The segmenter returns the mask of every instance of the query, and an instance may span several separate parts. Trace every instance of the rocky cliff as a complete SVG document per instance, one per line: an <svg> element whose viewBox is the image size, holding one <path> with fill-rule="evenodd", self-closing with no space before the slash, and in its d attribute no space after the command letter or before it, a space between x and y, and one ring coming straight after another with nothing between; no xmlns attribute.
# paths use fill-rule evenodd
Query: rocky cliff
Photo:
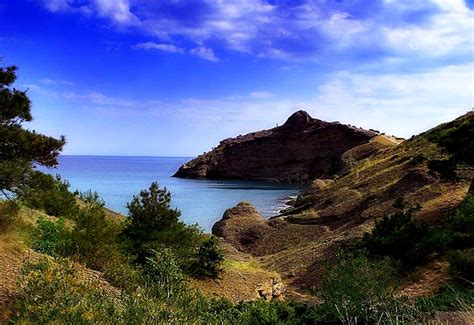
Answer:
<svg viewBox="0 0 474 325"><path fill-rule="evenodd" d="M213 150L200 156L181 166L174 176L186 178L243 179L249 179L281 182L304 183L316 178L330 178L343 169L345 165L342 155L351 149L369 143L371 139L379 135L376 131L370 131L334 122L327 122L312 118L306 111L298 111L289 117L285 124L279 127L224 140ZM364 150L364 154L370 154L370 150Z"/></svg>

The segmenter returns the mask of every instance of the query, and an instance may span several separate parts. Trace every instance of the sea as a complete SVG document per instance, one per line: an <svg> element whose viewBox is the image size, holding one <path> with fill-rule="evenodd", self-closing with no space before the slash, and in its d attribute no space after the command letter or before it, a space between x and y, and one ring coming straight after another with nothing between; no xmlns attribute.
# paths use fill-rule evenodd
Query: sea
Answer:
<svg viewBox="0 0 474 325"><path fill-rule="evenodd" d="M97 192L104 201L109 209L127 215L127 203L142 190L148 188L152 182L157 181L160 187L166 187L172 194L172 206L181 211L181 220L189 224L197 224L206 232L210 232L213 224L221 218L226 209L234 206L241 201L250 201L265 218L277 215L280 210L286 207L288 199L296 196L302 188L294 184L282 184L254 181L230 180L200 180L176 178L172 176L183 163L189 161L193 157L142 157L120 156L94 156L60 155L58 168L46 169L39 166L39 170L54 174L58 174L70 183L70 190L87 191L91 190Z"/></svg>

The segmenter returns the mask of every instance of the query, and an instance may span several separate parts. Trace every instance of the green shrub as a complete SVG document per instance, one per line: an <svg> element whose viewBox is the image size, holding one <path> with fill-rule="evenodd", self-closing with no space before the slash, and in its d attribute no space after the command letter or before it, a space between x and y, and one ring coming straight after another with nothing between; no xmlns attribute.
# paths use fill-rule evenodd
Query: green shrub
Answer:
<svg viewBox="0 0 474 325"><path fill-rule="evenodd" d="M32 248L38 252L50 255L56 257L61 257L70 256L76 250L72 236L71 230L66 227L64 218L61 218L56 221L52 221L41 217L37 220L36 227L33 233L32 240L33 238Z"/></svg>
<svg viewBox="0 0 474 325"><path fill-rule="evenodd" d="M469 164L474 164L474 116L471 114L468 118L456 120L447 124L443 128L430 132L428 139L431 141L436 143L445 148L448 152L452 154L454 158L457 162L461 162Z"/></svg>
<svg viewBox="0 0 474 325"><path fill-rule="evenodd" d="M398 307L398 302L394 299L394 295L398 282L395 268L392 261L388 259L374 260L362 255L353 257L344 254L338 257L336 263L329 264L325 267L319 295L323 302L320 308L321 313L327 321L347 323L357 323L358 321L366 323L371 323L376 322L392 313Z"/></svg>
<svg viewBox="0 0 474 325"><path fill-rule="evenodd" d="M463 202L455 212L449 217L448 221L447 232L451 240L448 248L455 249L461 249L465 248L474 247L474 194L470 193L467 196Z"/></svg>
<svg viewBox="0 0 474 325"><path fill-rule="evenodd" d="M224 254L219 246L219 241L216 236L212 236L203 242L199 247L197 255L197 259L193 266L193 273L199 276L206 277L217 278L222 270L222 263L224 260Z"/></svg>
<svg viewBox="0 0 474 325"><path fill-rule="evenodd" d="M107 264L117 261L120 257L120 248L117 239L122 229L121 225L107 219L104 209L105 202L99 198L98 194L89 191L78 195L84 204L72 218L74 225L72 236L76 249L74 255L77 260L89 267L98 270L103 271Z"/></svg>
<svg viewBox="0 0 474 325"><path fill-rule="evenodd" d="M398 200L395 205L400 210L391 215L383 217L382 219L377 221L371 233L366 233L358 244L359 248L366 250L370 255L377 256L389 256L400 262L403 270L408 270L418 265L422 264L433 250L433 233L427 224L422 221L413 219L413 215L417 208L404 209L403 203Z"/></svg>
<svg viewBox="0 0 474 325"><path fill-rule="evenodd" d="M168 300L174 297L179 291L184 289L184 277L181 269L177 263L173 253L170 249L165 248L158 251L154 250L152 257L148 257L145 269L148 281L155 285L154 288L157 289L155 295L161 296Z"/></svg>
<svg viewBox="0 0 474 325"><path fill-rule="evenodd" d="M69 191L69 182L62 180L58 174L56 177L36 171L34 171L28 174L27 180L24 184L20 186L17 192L18 198L27 206L33 209L42 210L48 215L60 217L70 217L77 213L78 208L74 194Z"/></svg>
<svg viewBox="0 0 474 325"><path fill-rule="evenodd" d="M416 307L420 313L431 314L443 311L464 311L465 306L473 306L474 302L474 287L472 284L467 286L457 284L450 284L441 288L439 291L430 296L417 298L415 302Z"/></svg>
<svg viewBox="0 0 474 325"><path fill-rule="evenodd" d="M446 180L453 180L457 179L456 170L457 163L456 162L453 158L448 158L450 159L438 160L429 160L428 163L428 167L431 171L439 174L441 178L445 179Z"/></svg>

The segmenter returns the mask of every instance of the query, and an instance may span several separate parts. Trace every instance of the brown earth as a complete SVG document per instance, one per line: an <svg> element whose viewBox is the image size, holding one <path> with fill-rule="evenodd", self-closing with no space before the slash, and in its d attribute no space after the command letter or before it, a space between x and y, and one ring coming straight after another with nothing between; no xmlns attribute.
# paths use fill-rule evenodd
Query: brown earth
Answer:
<svg viewBox="0 0 474 325"><path fill-rule="evenodd" d="M224 297L236 303L242 301L247 301L256 300L262 298L266 300L283 299L285 295L285 288L281 279L278 273L266 270L256 259L248 254L240 252L235 248L227 243L221 241L221 245L225 253L226 259L224 263L222 272L218 279L191 279L191 285L196 288L200 289L206 294L211 296Z"/></svg>

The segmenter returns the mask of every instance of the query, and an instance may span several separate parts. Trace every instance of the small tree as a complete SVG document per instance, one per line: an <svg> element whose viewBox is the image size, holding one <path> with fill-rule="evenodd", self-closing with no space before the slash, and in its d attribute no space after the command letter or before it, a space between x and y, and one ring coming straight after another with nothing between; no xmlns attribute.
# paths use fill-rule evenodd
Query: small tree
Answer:
<svg viewBox="0 0 474 325"><path fill-rule="evenodd" d="M203 242L200 246L198 250L197 256L197 260L194 266L194 271L197 275L206 277L217 278L222 270L222 263L224 260L224 255L222 251L219 246L219 242L216 236L212 236Z"/></svg>
<svg viewBox="0 0 474 325"><path fill-rule="evenodd" d="M146 258L151 256L151 251L163 246L168 247L173 249L177 257L185 260L190 254L194 247L197 243L199 231L196 227L186 225L179 221L180 212L176 209L171 208L170 204L171 200L171 193L166 189L160 189L157 183L153 182L148 190L142 190L138 196L134 196L131 202L127 206L129 210L129 223L125 228L122 234L128 242L128 246L131 254L135 256L137 262L142 264L146 262Z"/></svg>
<svg viewBox="0 0 474 325"><path fill-rule="evenodd" d="M22 123L32 121L31 108L31 103L27 95L26 91L21 91L11 87L16 79L16 74L17 68L14 66L4 68L0 68L0 191L7 196L11 193L15 193L19 185L23 184L28 173L31 172L33 164L37 164L49 167L53 167L57 165L57 157L62 148L65 143L65 138L56 139L22 128Z"/></svg>

